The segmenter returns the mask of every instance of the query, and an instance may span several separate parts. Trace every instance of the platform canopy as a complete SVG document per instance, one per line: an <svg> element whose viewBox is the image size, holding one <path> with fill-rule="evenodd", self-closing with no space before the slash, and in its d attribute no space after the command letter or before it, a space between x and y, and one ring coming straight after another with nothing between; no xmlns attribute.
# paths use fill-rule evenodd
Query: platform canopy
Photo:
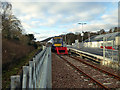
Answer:
<svg viewBox="0 0 120 90"><path fill-rule="evenodd" d="M104 34L100 35L97 35L90 37L90 42L99 41L103 41L103 37L106 37L107 39L107 41L115 40L116 35L117 36L120 36L120 32L115 32L113 33ZM83 42L89 42L89 39L87 39Z"/></svg>

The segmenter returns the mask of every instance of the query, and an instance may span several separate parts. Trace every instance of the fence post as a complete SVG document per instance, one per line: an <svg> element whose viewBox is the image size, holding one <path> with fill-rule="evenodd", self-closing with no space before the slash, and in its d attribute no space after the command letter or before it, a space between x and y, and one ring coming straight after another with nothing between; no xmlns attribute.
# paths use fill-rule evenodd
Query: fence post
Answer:
<svg viewBox="0 0 120 90"><path fill-rule="evenodd" d="M43 48L43 50L47 47L45 46L41 47Z"/></svg>
<svg viewBox="0 0 120 90"><path fill-rule="evenodd" d="M52 70L51 65L51 61L52 63L51 58L51 47L49 47L48 50L48 72L47 76L48 74L47 79L47 88L52 88L52 76L51 78L52 73L51 70L52 72L51 68Z"/></svg>
<svg viewBox="0 0 120 90"><path fill-rule="evenodd" d="M112 63L114 59L113 51L114 52L113 50L114 46L114 41L112 39Z"/></svg>
<svg viewBox="0 0 120 90"><path fill-rule="evenodd" d="M36 60L37 59L33 58L33 67L34 67L33 72L33 76L34 78L33 77L34 83L34 88L36 88Z"/></svg>
<svg viewBox="0 0 120 90"><path fill-rule="evenodd" d="M19 88L20 84L20 75L15 75L17 76L11 76L11 90L16 90L14 89Z"/></svg>
<svg viewBox="0 0 120 90"><path fill-rule="evenodd" d="M118 45L118 71L120 71L120 45Z"/></svg>
<svg viewBox="0 0 120 90"><path fill-rule="evenodd" d="M48 61L48 53L46 53L46 55L44 59L44 61L42 65L42 69L43 69L41 73L41 77L40 81L39 88L48 88L46 87L47 83L47 80L46 82L47 78L47 73Z"/></svg>
<svg viewBox="0 0 120 90"><path fill-rule="evenodd" d="M105 37L103 37L103 66L105 63Z"/></svg>
<svg viewBox="0 0 120 90"><path fill-rule="evenodd" d="M25 90L27 87L27 75L29 70L29 66L23 66L23 78L22 85L22 89Z"/></svg>
<svg viewBox="0 0 120 90"><path fill-rule="evenodd" d="M35 73L36 79L37 81L38 71L38 61L39 63L38 55L36 55L34 59L35 65Z"/></svg>
<svg viewBox="0 0 120 90"><path fill-rule="evenodd" d="M33 75L32 73L33 65L33 61L29 61L29 88L33 88L33 77L32 79Z"/></svg>
<svg viewBox="0 0 120 90"><path fill-rule="evenodd" d="M43 70L43 66L45 64L43 64L45 59L46 53L46 51L45 51L39 62L38 67L39 72L38 75L39 76L37 80L37 87L38 89L41 81L41 79Z"/></svg>

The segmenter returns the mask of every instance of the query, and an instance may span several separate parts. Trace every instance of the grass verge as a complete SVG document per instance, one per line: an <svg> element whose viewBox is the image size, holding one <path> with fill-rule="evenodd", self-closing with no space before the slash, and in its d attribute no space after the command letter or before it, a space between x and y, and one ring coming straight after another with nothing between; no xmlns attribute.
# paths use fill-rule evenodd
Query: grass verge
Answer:
<svg viewBox="0 0 120 90"><path fill-rule="evenodd" d="M10 70L2 71L2 87L3 89L8 88L10 87L10 83L11 79L10 81L10 76L15 75L19 75L22 71L23 68L21 67L28 65L29 61L33 58L36 53L37 52L41 49L36 49L30 53L26 56L24 58L20 59L20 61L15 64L12 65L12 68L8 69Z"/></svg>

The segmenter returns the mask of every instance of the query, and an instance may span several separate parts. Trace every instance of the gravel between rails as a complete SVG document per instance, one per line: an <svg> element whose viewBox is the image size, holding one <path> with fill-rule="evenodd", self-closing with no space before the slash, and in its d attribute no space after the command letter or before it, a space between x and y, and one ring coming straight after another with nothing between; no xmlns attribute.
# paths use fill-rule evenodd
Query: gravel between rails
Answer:
<svg viewBox="0 0 120 90"><path fill-rule="evenodd" d="M81 89L86 88L86 89L95 88L95 89L100 87L96 85L90 80L86 77L84 76L74 69L68 64L58 56L56 54L52 53L52 87L53 89L60 88L58 89L63 88L77 88Z"/></svg>
<svg viewBox="0 0 120 90"><path fill-rule="evenodd" d="M103 84L110 88L120 88L120 81L116 79L115 79L112 77L100 72L101 71L96 70L89 66L85 64L81 63L81 62L74 59L67 57L69 56L64 56L64 59L65 57L68 61L68 58L70 62L74 64L74 65L78 67L83 71L89 75L91 76L98 81L99 81Z"/></svg>
<svg viewBox="0 0 120 90"><path fill-rule="evenodd" d="M87 59L82 59L80 60L82 60L93 65L95 65L95 66L104 70L112 73L116 75L120 76L120 71L116 69L111 68L106 66L95 63L94 63L91 61ZM79 56L75 58L77 58L80 59L80 57Z"/></svg>

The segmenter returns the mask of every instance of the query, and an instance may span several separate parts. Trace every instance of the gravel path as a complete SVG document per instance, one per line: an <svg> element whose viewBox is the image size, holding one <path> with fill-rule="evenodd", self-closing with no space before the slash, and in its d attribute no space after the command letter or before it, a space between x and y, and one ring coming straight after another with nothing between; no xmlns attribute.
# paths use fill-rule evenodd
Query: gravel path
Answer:
<svg viewBox="0 0 120 90"><path fill-rule="evenodd" d="M76 71L63 60L53 53L52 54L52 86L53 90L55 88L98 88L98 86L96 85L81 74L77 71Z"/></svg>

